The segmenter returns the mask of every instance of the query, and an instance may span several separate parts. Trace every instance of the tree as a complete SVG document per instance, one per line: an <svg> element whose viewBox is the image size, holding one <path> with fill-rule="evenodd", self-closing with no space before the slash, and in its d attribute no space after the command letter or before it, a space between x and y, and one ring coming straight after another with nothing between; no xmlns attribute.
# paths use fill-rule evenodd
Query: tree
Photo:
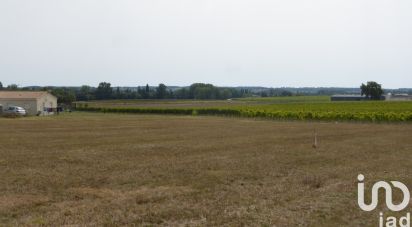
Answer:
<svg viewBox="0 0 412 227"><path fill-rule="evenodd" d="M174 94L175 98L180 99L188 99L189 97L189 93L188 89L184 88L183 88L176 90Z"/></svg>
<svg viewBox="0 0 412 227"><path fill-rule="evenodd" d="M231 89L227 88L223 88L225 89L221 89L220 93L219 97L220 95L220 99L227 99L232 98L232 93Z"/></svg>
<svg viewBox="0 0 412 227"><path fill-rule="evenodd" d="M124 98L122 92L120 91L120 87L116 87L115 94L114 92L113 98L118 99L123 99Z"/></svg>
<svg viewBox="0 0 412 227"><path fill-rule="evenodd" d="M14 91L14 90L18 90L18 85L14 84L10 84L12 85L8 85L7 90L11 90Z"/></svg>
<svg viewBox="0 0 412 227"><path fill-rule="evenodd" d="M383 91L381 85L376 82L372 81L368 81L366 85L362 83L362 84L360 87L361 90L361 94L366 96L369 99L376 100L380 100L383 93Z"/></svg>
<svg viewBox="0 0 412 227"><path fill-rule="evenodd" d="M187 98L194 99L218 99L220 98L219 89L211 84L197 83L193 84L189 87L189 97Z"/></svg>
<svg viewBox="0 0 412 227"><path fill-rule="evenodd" d="M143 89L139 86L138 86L137 90L137 94L138 98L144 98L145 94L145 90Z"/></svg>
<svg viewBox="0 0 412 227"><path fill-rule="evenodd" d="M293 96L293 93L289 91L285 90L283 90L282 92L281 90L280 96Z"/></svg>
<svg viewBox="0 0 412 227"><path fill-rule="evenodd" d="M260 96L263 97L268 97L268 96L267 92L264 91L260 93Z"/></svg>
<svg viewBox="0 0 412 227"><path fill-rule="evenodd" d="M74 91L69 89L61 88L56 88L51 90L51 93L58 98L58 103L60 103L64 104L69 105L73 102L76 101L76 97Z"/></svg>
<svg viewBox="0 0 412 227"><path fill-rule="evenodd" d="M0 90L3 90L3 85L0 81Z"/></svg>
<svg viewBox="0 0 412 227"><path fill-rule="evenodd" d="M77 100L86 101L94 99L93 94L92 88L91 87L87 85L82 85L77 95Z"/></svg>
<svg viewBox="0 0 412 227"><path fill-rule="evenodd" d="M156 95L158 99L162 99L166 98L167 94L167 86L163 84L159 84L158 88L156 90Z"/></svg>
<svg viewBox="0 0 412 227"><path fill-rule="evenodd" d="M100 99L101 100L106 99L110 99L112 96L113 91L111 87L111 84L106 82L101 82L97 88L95 93L96 99Z"/></svg>
<svg viewBox="0 0 412 227"><path fill-rule="evenodd" d="M145 91L145 96L144 97L145 99L149 99L150 97L150 88L148 84L146 84Z"/></svg>

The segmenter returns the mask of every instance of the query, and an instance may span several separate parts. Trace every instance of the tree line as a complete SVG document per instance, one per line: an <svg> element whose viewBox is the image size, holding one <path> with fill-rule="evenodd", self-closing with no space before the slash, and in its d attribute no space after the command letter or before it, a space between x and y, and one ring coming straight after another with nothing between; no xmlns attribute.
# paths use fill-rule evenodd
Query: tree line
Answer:
<svg viewBox="0 0 412 227"><path fill-rule="evenodd" d="M88 86L82 86L77 93L77 100L82 101L93 100L122 99L225 99L245 97L252 95L247 89L243 89L239 90L234 88L227 88L217 87L211 84L195 83L188 87L173 89L168 88L165 84L160 84L156 87L151 87L147 84L146 86L140 86L133 90L129 88L124 89L120 87L111 87L111 84L106 82L101 82L96 89Z"/></svg>
<svg viewBox="0 0 412 227"><path fill-rule="evenodd" d="M317 93L309 93L308 88L297 88L296 91L284 88L254 89L218 87L211 84L201 83L194 83L188 87L170 88L162 83L155 87L152 87L147 84L133 89L129 88L116 87L112 87L110 83L106 82L99 83L97 87L93 87L86 85L79 87L20 87L14 83L5 87L0 81L0 90L12 90L49 91L58 98L59 103L69 104L75 101L108 100L113 99L187 99L210 100L214 99L221 100L234 98L251 97L261 97L290 96L305 95L329 95L341 93L341 89L331 88L328 90L318 90ZM380 100L383 93L381 85L375 82L371 81L361 85L359 91L369 99Z"/></svg>
<svg viewBox="0 0 412 227"><path fill-rule="evenodd" d="M162 83L155 87L152 87L147 84L144 86L139 86L135 89L118 87L112 87L110 83L106 82L101 82L97 87L93 87L86 85L79 87L27 87L19 88L15 83L4 88L0 81L0 90L7 90L14 91L18 90L35 91L49 91L58 98L58 102L61 103L69 104L75 101L107 100L114 99L196 99L200 100L215 99L222 100L227 99L253 96L259 94L253 93L247 89L242 89L219 87L210 84L200 83L196 83L189 86L175 89L171 89Z"/></svg>

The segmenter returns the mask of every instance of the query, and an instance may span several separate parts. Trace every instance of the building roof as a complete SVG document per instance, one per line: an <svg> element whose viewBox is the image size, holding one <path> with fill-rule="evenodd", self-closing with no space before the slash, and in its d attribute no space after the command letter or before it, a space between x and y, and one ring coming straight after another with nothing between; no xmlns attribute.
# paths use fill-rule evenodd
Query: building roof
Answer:
<svg viewBox="0 0 412 227"><path fill-rule="evenodd" d="M359 97L363 98L366 97L362 95L348 94L344 94L338 95L340 94L336 95L332 95L331 97L349 97L350 98L355 97Z"/></svg>
<svg viewBox="0 0 412 227"><path fill-rule="evenodd" d="M48 94L48 92L42 91L37 91L33 92L31 91L0 91L0 99L37 99L47 94Z"/></svg>

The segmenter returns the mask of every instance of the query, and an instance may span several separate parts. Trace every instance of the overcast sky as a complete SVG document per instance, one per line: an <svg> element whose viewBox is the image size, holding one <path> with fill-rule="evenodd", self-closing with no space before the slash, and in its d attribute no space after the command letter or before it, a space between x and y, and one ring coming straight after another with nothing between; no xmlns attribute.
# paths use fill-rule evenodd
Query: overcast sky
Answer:
<svg viewBox="0 0 412 227"><path fill-rule="evenodd" d="M290 86L325 86L356 87L369 80L377 80L386 88L412 87L412 1L406 0L188 0L0 0L0 80L4 85L15 83L22 86L31 85L96 85L101 81L109 81L115 86L134 86L148 83L154 85L162 82L168 85L188 85L194 82L207 82L222 86L236 86L253 85L273 87Z"/></svg>

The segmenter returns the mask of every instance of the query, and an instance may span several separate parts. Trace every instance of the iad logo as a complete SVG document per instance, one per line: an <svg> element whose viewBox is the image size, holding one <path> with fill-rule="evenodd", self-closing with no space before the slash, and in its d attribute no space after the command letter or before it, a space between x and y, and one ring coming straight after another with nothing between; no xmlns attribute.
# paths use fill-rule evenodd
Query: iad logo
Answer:
<svg viewBox="0 0 412 227"><path fill-rule="evenodd" d="M400 189L403 193L403 200L399 205L394 205L392 199L392 188L390 184L384 181L380 181L374 184L372 188L371 204L367 205L364 200L364 176L361 174L357 176L359 181L358 186L358 203L360 208L365 211L372 211L377 207L378 203L378 189L384 189L386 193L386 204L388 208L392 211L400 211L406 208L409 203L410 199L410 193L407 187L403 183L396 181L391 181L393 186Z"/></svg>
<svg viewBox="0 0 412 227"><path fill-rule="evenodd" d="M390 183L383 181L378 182L373 185L372 189L371 204L365 204L364 196L365 194L364 175L360 174L358 177L358 204L361 209L365 211L371 211L377 208L378 202L378 195L379 189L385 189L386 205L391 211L397 212L404 209L408 206L410 199L410 193L407 187L403 183L396 181L391 181ZM410 213L407 213L405 217L401 217L398 223L396 217L387 217L385 221L381 211L379 219L379 226L393 227L399 226L404 227L410 227ZM398 204L394 204L392 198L392 186L401 190L403 194L403 201Z"/></svg>

